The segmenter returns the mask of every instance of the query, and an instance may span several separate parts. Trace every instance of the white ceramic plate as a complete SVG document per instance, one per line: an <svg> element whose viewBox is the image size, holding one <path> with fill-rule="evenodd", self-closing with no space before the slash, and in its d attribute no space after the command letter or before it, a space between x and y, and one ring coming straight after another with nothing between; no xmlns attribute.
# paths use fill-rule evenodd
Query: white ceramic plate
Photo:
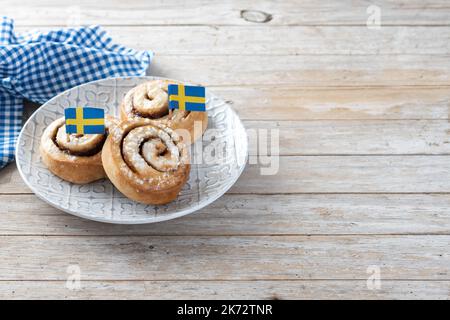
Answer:
<svg viewBox="0 0 450 320"><path fill-rule="evenodd" d="M192 164L189 179L176 200L166 205L160 206L145 205L130 200L123 195L106 179L84 185L78 185L67 182L52 174L41 161L39 153L39 142L44 129L53 121L63 115L63 109L72 106L85 106L104 107L106 113L117 115L120 102L125 93L138 84L156 78L152 77L134 77L106 79L85 84L71 89L53 98L37 110L25 124L19 136L16 151L16 161L20 174L26 183L36 195L53 206L64 211L87 219L118 224L137 224L157 222L176 218L196 211L216 200L226 192L236 181L244 169L247 158L248 144L246 132L239 118L227 103L207 91L208 128L202 140L193 145L191 151L193 157L203 156L209 158L213 146L220 146L221 158L206 163Z"/></svg>

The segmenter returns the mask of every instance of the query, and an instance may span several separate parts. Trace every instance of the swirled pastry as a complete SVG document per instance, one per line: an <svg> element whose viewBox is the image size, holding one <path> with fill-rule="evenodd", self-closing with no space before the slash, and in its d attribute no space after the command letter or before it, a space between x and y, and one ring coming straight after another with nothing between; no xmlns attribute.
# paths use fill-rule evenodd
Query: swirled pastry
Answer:
<svg viewBox="0 0 450 320"><path fill-rule="evenodd" d="M84 135L78 134L66 134L65 121L64 116L52 122L45 130L41 138L40 151L43 163L47 166L50 171L59 177L70 182L81 184L88 183L106 177L101 160L101 151L107 135L118 122L114 117L107 116L105 120L106 134L88 134Z"/></svg>
<svg viewBox="0 0 450 320"><path fill-rule="evenodd" d="M153 80L141 84L130 90L125 96L120 107L120 116L122 120L141 119L139 118L150 119L162 123L176 131L180 136L184 137L188 136L189 139L184 139L186 143L192 143L196 140L201 137L207 126L208 117L206 112L197 112L174 109L169 112L168 105L168 84L177 82L165 80Z"/></svg>
<svg viewBox="0 0 450 320"><path fill-rule="evenodd" d="M147 204L165 204L175 199L188 178L190 170L188 149L176 132L161 123L145 119L134 120L121 122L108 137L103 148L102 155L103 166L107 175L116 188L129 198L136 201Z"/></svg>

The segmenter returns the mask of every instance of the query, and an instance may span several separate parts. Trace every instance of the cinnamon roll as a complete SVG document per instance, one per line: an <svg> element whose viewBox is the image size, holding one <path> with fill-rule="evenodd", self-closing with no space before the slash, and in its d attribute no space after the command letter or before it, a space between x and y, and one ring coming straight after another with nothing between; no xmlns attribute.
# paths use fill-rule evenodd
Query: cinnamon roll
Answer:
<svg viewBox="0 0 450 320"><path fill-rule="evenodd" d="M106 134L66 134L65 121L64 116L52 122L45 130L41 138L40 148L40 152L43 163L47 166L50 171L62 179L78 184L85 184L106 177L102 164L101 157L101 151L107 135L118 122L114 117L107 116L105 120Z"/></svg>
<svg viewBox="0 0 450 320"><path fill-rule="evenodd" d="M184 139L186 143L192 143L196 140L201 137L207 126L208 117L206 112L197 112L174 109L169 111L168 106L168 84L177 82L165 80L153 80L141 84L130 90L125 96L120 107L120 116L122 120L141 119L139 118L150 119L162 123L176 131L182 137L188 137Z"/></svg>
<svg viewBox="0 0 450 320"><path fill-rule="evenodd" d="M164 204L174 200L189 177L190 167L188 149L176 132L161 123L146 119L122 121L107 138L102 151L102 162L107 175L116 188L129 198L145 204Z"/></svg>

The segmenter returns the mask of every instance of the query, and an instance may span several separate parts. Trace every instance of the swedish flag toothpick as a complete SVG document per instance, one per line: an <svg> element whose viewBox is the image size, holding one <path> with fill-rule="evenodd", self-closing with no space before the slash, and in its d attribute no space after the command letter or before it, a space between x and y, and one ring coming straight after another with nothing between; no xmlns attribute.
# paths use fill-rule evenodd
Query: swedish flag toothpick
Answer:
<svg viewBox="0 0 450 320"><path fill-rule="evenodd" d="M169 84L168 88L169 100L169 109L176 109L190 111L206 111L205 87L197 86L188 86L176 84Z"/></svg>
<svg viewBox="0 0 450 320"><path fill-rule="evenodd" d="M85 107L77 107L75 108L69 108L65 109L65 116L66 134L105 134L105 124L104 109L99 108Z"/></svg>

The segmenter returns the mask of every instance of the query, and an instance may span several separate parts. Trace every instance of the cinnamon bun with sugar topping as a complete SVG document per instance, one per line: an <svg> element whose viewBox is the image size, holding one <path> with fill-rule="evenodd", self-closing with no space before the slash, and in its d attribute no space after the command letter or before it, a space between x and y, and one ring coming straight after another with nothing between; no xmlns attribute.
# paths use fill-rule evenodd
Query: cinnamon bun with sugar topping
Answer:
<svg viewBox="0 0 450 320"><path fill-rule="evenodd" d="M163 124L178 132L180 136L185 137L189 134L189 139L185 139L188 144L192 143L202 136L207 127L208 117L206 112L198 112L175 109L169 111L168 106L169 105L168 88L168 84L180 84L179 82L164 80L153 80L141 84L130 90L125 96L120 107L120 116L122 120L145 119L150 119Z"/></svg>
<svg viewBox="0 0 450 320"><path fill-rule="evenodd" d="M104 170L115 187L130 199L146 204L164 204L174 200L189 177L190 169L190 158L187 146L181 140L175 131L159 122L146 119L122 121L107 138L102 151L102 159Z"/></svg>

